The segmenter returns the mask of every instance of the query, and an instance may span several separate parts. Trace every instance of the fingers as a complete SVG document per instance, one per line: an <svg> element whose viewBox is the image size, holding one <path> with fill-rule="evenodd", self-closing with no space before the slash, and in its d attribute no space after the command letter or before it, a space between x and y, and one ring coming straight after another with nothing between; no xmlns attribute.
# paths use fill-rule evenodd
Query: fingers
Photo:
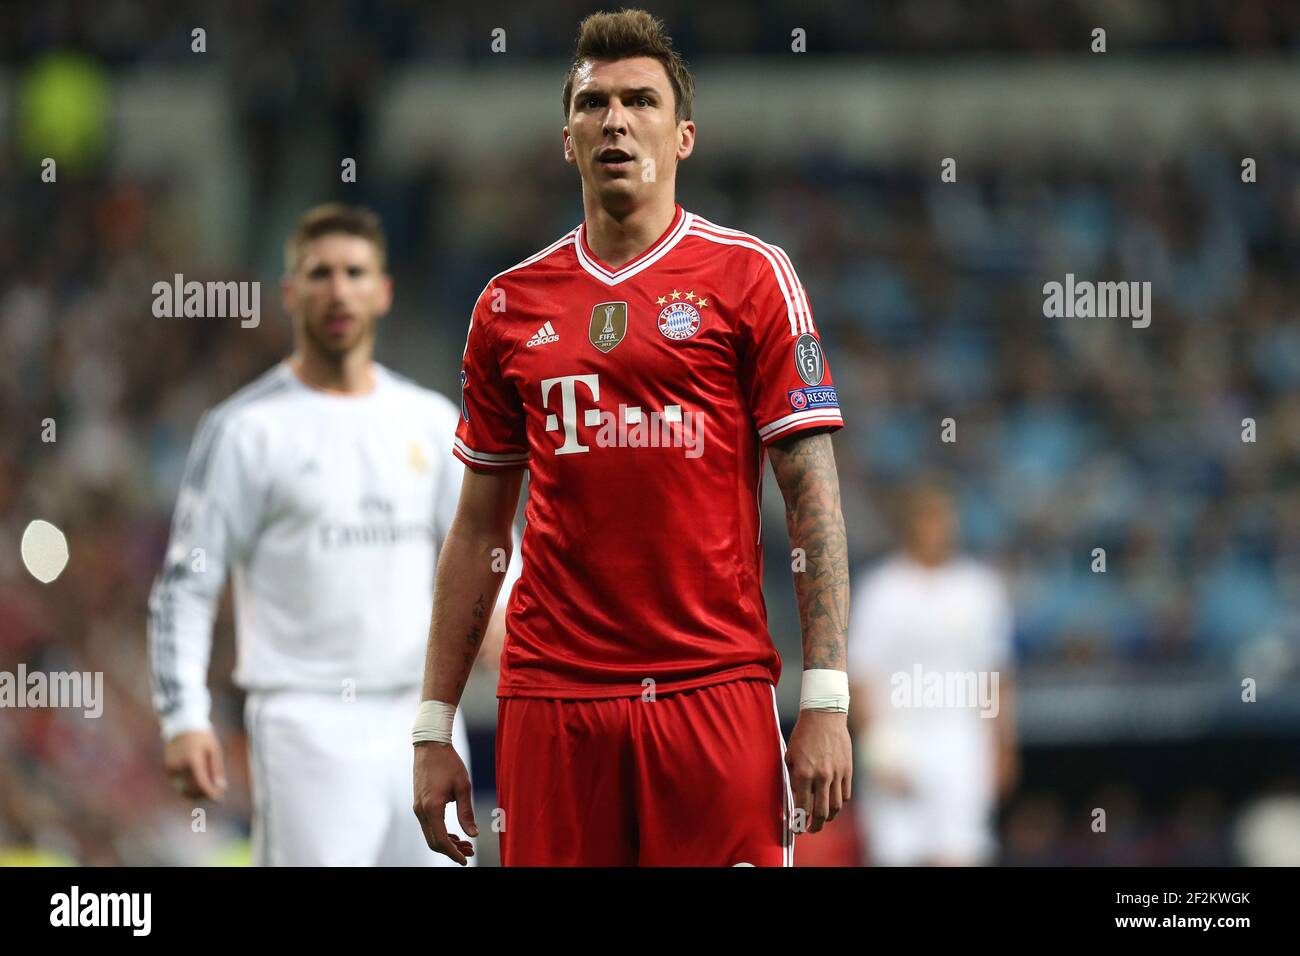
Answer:
<svg viewBox="0 0 1300 956"><path fill-rule="evenodd" d="M194 782L193 776L188 770L182 769L169 772L169 778L174 789L181 795L188 798L196 798L202 795L201 791Z"/></svg>
<svg viewBox="0 0 1300 956"><path fill-rule="evenodd" d="M789 766L791 786L796 809L801 811L805 822L812 814L813 810L812 787L811 777L800 772L792 766L787 753L787 765ZM794 826L795 832L799 832L800 828L797 821Z"/></svg>
<svg viewBox="0 0 1300 956"><path fill-rule="evenodd" d="M427 843L431 850L447 856L455 862L464 866L468 857L474 855L473 845L458 835L447 831L445 824L446 801L431 801L427 803L417 803L413 809L420 822ZM472 824L472 812L469 818Z"/></svg>
<svg viewBox="0 0 1300 956"><path fill-rule="evenodd" d="M445 803L437 815L436 819L431 822L435 840L431 846L436 852L440 852L447 856L460 865L466 865L466 858L465 849L468 845L466 841L448 834L444 823Z"/></svg>
<svg viewBox="0 0 1300 956"><path fill-rule="evenodd" d="M181 764L168 769L168 775L176 792L187 798L220 800L224 794L226 783L222 759L219 748L210 746L201 748L187 754Z"/></svg>
<svg viewBox="0 0 1300 956"><path fill-rule="evenodd" d="M189 775L189 783L196 791L192 796L205 796L216 800L217 788L210 771L207 748L190 753L186 768Z"/></svg>
<svg viewBox="0 0 1300 956"><path fill-rule="evenodd" d="M830 815L830 778L823 777L814 781L813 790L814 802L811 831L815 833L820 832Z"/></svg>
<svg viewBox="0 0 1300 956"><path fill-rule="evenodd" d="M171 777L174 789L187 799L203 799L209 796L209 792L199 780L193 769L187 768L172 773Z"/></svg>
<svg viewBox="0 0 1300 956"><path fill-rule="evenodd" d="M455 849L447 833L444 821L445 803L437 800L424 804L418 804L415 811L430 849L456 859L454 853Z"/></svg>
<svg viewBox="0 0 1300 956"><path fill-rule="evenodd" d="M473 844L454 833L450 833L449 838L460 854L462 858L459 862L466 866L466 859L475 855Z"/></svg>
<svg viewBox="0 0 1300 956"><path fill-rule="evenodd" d="M164 749L164 769L174 789L185 798L221 800L224 795L227 785L221 746L214 734L202 731L192 731L181 734L167 742Z"/></svg>
<svg viewBox="0 0 1300 956"><path fill-rule="evenodd" d="M205 748L200 760L204 764L206 776L212 786L206 791L209 797L214 800L220 800L224 795L227 785L221 752L219 746L210 746Z"/></svg>
<svg viewBox="0 0 1300 956"><path fill-rule="evenodd" d="M828 821L833 821L849 800L851 773L851 756L846 765L831 772L828 785L829 803Z"/></svg>
<svg viewBox="0 0 1300 956"><path fill-rule="evenodd" d="M447 856L460 865L466 865L467 858L474 855L472 843L454 833L448 834L445 822L448 802L456 801L458 822L470 836L478 836L472 809L472 792L469 778L459 757L449 745L421 744L416 747L414 775L415 802L413 808L430 849Z"/></svg>
<svg viewBox="0 0 1300 956"><path fill-rule="evenodd" d="M808 832L815 833L821 831L826 823L834 820L847 803L851 795L851 775L827 770L823 771L797 770L791 766L791 784L796 806L802 810L806 819Z"/></svg>
<svg viewBox="0 0 1300 956"><path fill-rule="evenodd" d="M456 796L457 816L461 826L469 836L478 837L478 831L473 813L472 798L472 789L467 776L463 776L457 783Z"/></svg>

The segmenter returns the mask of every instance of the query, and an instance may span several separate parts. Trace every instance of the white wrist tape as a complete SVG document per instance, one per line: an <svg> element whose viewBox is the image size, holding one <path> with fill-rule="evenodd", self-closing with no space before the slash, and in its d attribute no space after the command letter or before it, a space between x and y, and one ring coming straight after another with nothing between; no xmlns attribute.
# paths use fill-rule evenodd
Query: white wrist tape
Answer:
<svg viewBox="0 0 1300 956"><path fill-rule="evenodd" d="M800 710L815 710L847 713L849 701L848 677L846 672L832 669L811 669L803 671L800 702Z"/></svg>
<svg viewBox="0 0 1300 956"><path fill-rule="evenodd" d="M456 706L435 700L427 700L420 703L412 733L412 743L432 742L452 744L452 732Z"/></svg>

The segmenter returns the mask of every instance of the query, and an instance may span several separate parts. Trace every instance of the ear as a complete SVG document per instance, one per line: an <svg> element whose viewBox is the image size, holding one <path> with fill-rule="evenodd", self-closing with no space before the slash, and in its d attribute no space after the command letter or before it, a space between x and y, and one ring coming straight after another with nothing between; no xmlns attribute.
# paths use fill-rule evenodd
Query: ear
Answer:
<svg viewBox="0 0 1300 956"><path fill-rule="evenodd" d="M679 162L686 159L692 154L695 142L695 136L696 128L694 122L690 120L685 120L678 124L678 145L676 153L676 157Z"/></svg>
<svg viewBox="0 0 1300 956"><path fill-rule="evenodd" d="M394 284L392 276L387 273L383 273L381 277L380 294L379 307L376 314L380 316L386 315L390 310L392 305Z"/></svg>
<svg viewBox="0 0 1300 956"><path fill-rule="evenodd" d="M563 153L565 162L571 165L576 165L576 156L573 149L572 139L567 124L562 130Z"/></svg>

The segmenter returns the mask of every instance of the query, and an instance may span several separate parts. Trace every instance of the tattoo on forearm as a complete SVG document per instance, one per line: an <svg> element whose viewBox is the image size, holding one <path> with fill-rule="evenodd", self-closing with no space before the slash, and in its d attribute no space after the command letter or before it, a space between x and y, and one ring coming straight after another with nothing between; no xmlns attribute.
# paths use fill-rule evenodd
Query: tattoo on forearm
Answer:
<svg viewBox="0 0 1300 956"><path fill-rule="evenodd" d="M473 621L467 633L467 643L472 646L477 645L483 636L487 615L485 595L480 594L472 610Z"/></svg>
<svg viewBox="0 0 1300 956"><path fill-rule="evenodd" d="M846 653L849 600L847 541L831 439L825 432L775 443L769 448L774 470L785 497L788 530L792 546L804 549L806 570L795 575L795 589L799 607L804 649L804 668L847 669Z"/></svg>
<svg viewBox="0 0 1300 956"><path fill-rule="evenodd" d="M475 649L483 638L488 619L486 600L485 595L480 594L472 610L472 622L466 632L466 647L462 656L462 669L457 683L458 693L463 693L473 664Z"/></svg>

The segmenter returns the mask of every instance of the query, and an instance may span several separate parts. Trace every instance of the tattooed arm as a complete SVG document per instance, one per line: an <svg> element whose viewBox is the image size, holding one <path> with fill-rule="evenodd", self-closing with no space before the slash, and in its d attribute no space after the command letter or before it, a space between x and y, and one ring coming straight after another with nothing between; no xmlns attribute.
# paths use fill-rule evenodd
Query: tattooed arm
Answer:
<svg viewBox="0 0 1300 956"><path fill-rule="evenodd" d="M803 551L803 569L794 574L802 633L804 669L847 670L847 640L849 593L847 544L831 438L828 432L805 432L773 444L767 449L786 503L787 524L792 547ZM822 710L802 710L790 738L787 757L796 804L812 824L806 828L817 833L826 821L833 819L851 795L852 760L846 715ZM798 833L802 820L796 819L791 826Z"/></svg>
<svg viewBox="0 0 1300 956"><path fill-rule="evenodd" d="M795 589L799 608L804 652L803 668L846 670L849 588L846 534L840 503L839 485L830 435L826 432L802 433L790 439L773 443L768 449L775 475L785 498L788 531L792 548L802 549L806 562L805 570L795 573Z"/></svg>
<svg viewBox="0 0 1300 956"><path fill-rule="evenodd" d="M494 549L503 549L508 560L513 547L512 524L522 482L522 469L499 473L482 473L466 468L457 510L438 559L422 699L458 704L489 623L505 572L494 570Z"/></svg>
<svg viewBox="0 0 1300 956"><path fill-rule="evenodd" d="M466 468L456 513L439 555L434 592L434 604L426 661L422 699L457 706L486 632L505 572L494 570L494 549L504 549L508 560L513 545L511 524L519 499L523 470L484 474ZM414 809L430 847L463 865L473 852L469 842L446 832L444 817L446 804L455 800L459 822L469 835L478 836L472 813L470 782L463 763L450 743L423 742L415 745L414 784Z"/></svg>

